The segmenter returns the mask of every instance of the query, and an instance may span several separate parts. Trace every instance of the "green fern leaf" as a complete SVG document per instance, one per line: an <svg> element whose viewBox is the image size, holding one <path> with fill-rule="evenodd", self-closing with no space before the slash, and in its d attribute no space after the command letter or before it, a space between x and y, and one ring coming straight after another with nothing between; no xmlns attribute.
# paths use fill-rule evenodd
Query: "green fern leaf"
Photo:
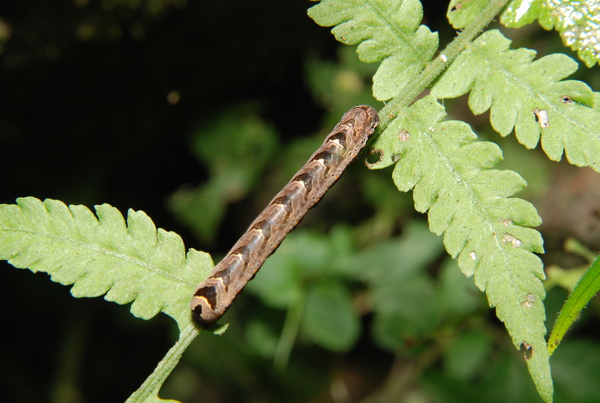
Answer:
<svg viewBox="0 0 600 403"><path fill-rule="evenodd" d="M175 319L181 330L190 323L189 300L197 283L208 274L213 265L208 254L190 249L186 256L182 239L175 233L156 228L150 218L143 212L130 210L126 222L118 210L106 204L95 207L97 217L85 206L75 205L67 206L59 201L47 199L43 202L35 197L19 198L16 205L6 204L0 205L0 257L18 268L27 268L34 272L42 271L48 273L53 281L66 285L74 284L70 293L76 297L94 297L106 294L104 299L121 304L131 303L131 313L138 317L148 320L161 311Z"/></svg>
<svg viewBox="0 0 600 403"><path fill-rule="evenodd" d="M542 19L546 20L551 7L550 2L543 0L528 0L524 1L520 0L513 0L505 9L501 16L501 21L504 25L516 28L532 23L537 18L542 17Z"/></svg>
<svg viewBox="0 0 600 403"><path fill-rule="evenodd" d="M519 28L531 23L537 19L542 27L547 30L555 29L559 32L564 45L577 52L578 56L589 68L600 61L600 15L597 1L567 0L556 1L538 0L513 0L503 12L500 19L502 24L511 28ZM448 12L448 17L454 28L458 29L466 27L479 17L479 13L488 2L488 0L474 0L467 2L463 0L452 0Z"/></svg>
<svg viewBox="0 0 600 403"><path fill-rule="evenodd" d="M495 307L499 319L503 321L516 347L525 346L533 352L527 363L540 394L549 402L552 395L549 360L545 339L545 313L543 303L545 292L541 279L545 277L540 259L532 252L543 253L542 239L538 232L528 227L540 225L541 220L533 206L524 200L509 197L526 185L524 181L516 172L490 169L502 158L500 149L493 143L475 141L476 136L465 123L456 121L441 121L445 114L443 107L429 96L420 100L390 123L375 145L383 154L395 155L376 167L384 167L399 158L393 173L395 184L402 191L413 189L416 209L421 212L429 211L429 223L432 233L444 234L443 241L448 254L457 259L462 272L469 277L473 275L476 287L486 292L490 306Z"/></svg>
<svg viewBox="0 0 600 403"><path fill-rule="evenodd" d="M589 302L600 290L600 256L593 261L593 263L582 277L565 303L558 316L554 327L549 338L549 342L548 349L551 356L561 342L568 330L579 316L581 312Z"/></svg>
<svg viewBox="0 0 600 403"><path fill-rule="evenodd" d="M475 20L479 18L482 11L489 2L489 0L473 0L466 2L463 0L451 0L448 7L447 17L449 21L455 29L462 29L473 23Z"/></svg>
<svg viewBox="0 0 600 403"><path fill-rule="evenodd" d="M387 100L392 98L421 71L437 50L438 42L438 35L425 26L420 24L423 14L421 3L417 0L392 1L386 0L374 0L367 2L360 0L324 0L308 10L308 15L320 26L334 26L332 32L338 41L350 45L358 44L357 52L362 61L368 63L383 61L373 79L373 92L376 99Z"/></svg>
<svg viewBox="0 0 600 403"><path fill-rule="evenodd" d="M565 154L568 161L574 165L591 167L600 172L600 114L596 104L596 95L584 82L562 79L576 71L577 62L562 54L551 55L532 62L536 52L526 49L509 50L510 41L498 31L494 30L483 34L459 56L432 88L432 94L440 98L455 98L470 91L469 105L474 114L480 114L491 108L491 123L495 130L504 137L514 131L519 142L529 148L535 148L539 142L550 159L557 161Z"/></svg>
<svg viewBox="0 0 600 403"><path fill-rule="evenodd" d="M590 68L600 60L600 20L599 5L597 1L568 0L555 1L539 0L514 0L501 15L501 23L507 27L518 28L530 23L537 18L540 24L545 30L557 29L565 45L577 52L578 56Z"/></svg>

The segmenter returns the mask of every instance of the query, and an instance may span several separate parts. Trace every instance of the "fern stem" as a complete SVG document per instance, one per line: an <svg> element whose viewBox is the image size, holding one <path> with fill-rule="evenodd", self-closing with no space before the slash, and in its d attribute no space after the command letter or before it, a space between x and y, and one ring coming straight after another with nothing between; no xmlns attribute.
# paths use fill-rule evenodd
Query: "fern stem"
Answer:
<svg viewBox="0 0 600 403"><path fill-rule="evenodd" d="M287 365L291 354L292 348L298 334L301 320L306 298L306 290L302 290L290 303L283 329L275 352L274 361L274 367L278 370L283 370Z"/></svg>
<svg viewBox="0 0 600 403"><path fill-rule="evenodd" d="M141 403L149 401L151 397L158 397L158 393L163 383L170 374L177 364L183 353L200 332L194 324L191 324L182 331L178 340L159 363L153 372L144 382L139 389L135 392L127 399L126 403Z"/></svg>
<svg viewBox="0 0 600 403"><path fill-rule="evenodd" d="M491 0L481 13L479 19L473 24L467 27L435 57L417 77L406 85L380 112L381 121L380 126L381 133L387 126L398 114L401 110L407 106L439 75L443 72L458 55L461 51L465 49L502 10L507 5L510 0Z"/></svg>

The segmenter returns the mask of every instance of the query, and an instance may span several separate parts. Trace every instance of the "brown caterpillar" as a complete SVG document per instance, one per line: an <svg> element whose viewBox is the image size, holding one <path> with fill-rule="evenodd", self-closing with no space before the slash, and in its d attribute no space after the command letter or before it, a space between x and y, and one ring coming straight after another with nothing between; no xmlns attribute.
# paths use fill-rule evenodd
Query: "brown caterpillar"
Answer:
<svg viewBox="0 0 600 403"><path fill-rule="evenodd" d="M289 232L294 229L311 207L315 205L336 181L344 170L365 145L369 137L379 123L378 112L370 106L360 105L352 108L344 114L341 120L327 136L324 142L290 181L274 198L252 223L249 228L228 253L215 267L210 276L200 283L194 293L190 306L194 316L201 325L208 326L216 322L226 311L237 296L254 276L266 260L277 248Z"/></svg>

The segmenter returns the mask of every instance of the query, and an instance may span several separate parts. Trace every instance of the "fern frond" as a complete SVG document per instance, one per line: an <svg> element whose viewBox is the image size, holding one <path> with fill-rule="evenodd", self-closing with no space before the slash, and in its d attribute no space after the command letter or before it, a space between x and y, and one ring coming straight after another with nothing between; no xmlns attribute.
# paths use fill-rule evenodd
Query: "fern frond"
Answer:
<svg viewBox="0 0 600 403"><path fill-rule="evenodd" d="M503 136L510 134L514 129L517 140L528 148L536 147L541 137L541 146L551 160L559 161L564 153L570 163L579 166L589 166L600 172L600 115L596 100L597 95L583 82L572 80L562 80L577 70L577 63L566 55L554 54L532 62L536 52L526 49L509 50L510 41L498 31L494 30L483 34L461 53L432 89L432 94L440 98L454 98L469 92L469 105L474 114L480 114L491 108L491 123L495 130Z"/></svg>
<svg viewBox="0 0 600 403"><path fill-rule="evenodd" d="M539 0L513 0L501 14L500 21L504 26L512 28L519 28L531 23L537 19L540 25L547 30L555 29L560 35L564 45L577 52L578 56L589 68L600 61L600 3L596 1L566 0L557 1ZM452 0L449 7L448 17L454 28L458 29L466 27L476 19L480 10L485 6L488 0L474 0L467 2L463 0Z"/></svg>
<svg viewBox="0 0 600 403"><path fill-rule="evenodd" d="M368 63L383 61L373 78L373 91L375 98L384 101L392 98L421 71L437 50L438 42L438 34L430 31L428 27L420 24L423 14L421 3L417 0L408 0L392 2L385 0L373 0L366 2L362 0L323 0L308 10L308 15L318 24L324 26L334 26L332 32L338 41L350 45L358 45L357 53L362 61Z"/></svg>
<svg viewBox="0 0 600 403"><path fill-rule="evenodd" d="M507 27L516 28L521 27L536 19L543 28L547 30L555 29L560 35L564 45L570 47L573 51L577 51L578 56L589 68L600 61L600 4L596 1L556 1L538 0L532 1L516 0L501 14L501 23Z"/></svg>
<svg viewBox="0 0 600 403"><path fill-rule="evenodd" d="M500 149L493 143L475 141L476 136L465 123L457 121L441 121L445 114L443 107L430 96L420 100L390 123L375 145L385 154L396 155L399 159L393 173L395 184L402 191L413 189L416 210L429 213L430 231L443 236L445 248L451 256L456 258L463 273L473 277L477 287L486 292L490 306L495 307L499 319L503 321L516 347L526 346L533 352L527 363L540 393L547 401L551 400L552 388L548 355L545 339L545 313L542 301L546 294L541 280L545 277L540 259L532 252L543 253L542 239L538 232L528 227L540 225L541 220L533 206L524 200L510 197L525 186L524 180L515 172L490 169L502 158Z"/></svg>
<svg viewBox="0 0 600 403"><path fill-rule="evenodd" d="M18 268L27 268L34 272L42 271L50 274L52 280L65 285L73 284L71 294L76 297L94 297L106 294L104 299L121 304L131 303L131 313L138 317L148 320L162 311L176 320L180 329L191 323L189 311L189 300L197 283L208 274L213 265L208 254L190 249L186 255L182 239L175 233L156 228L150 218L144 212L129 210L126 223L118 209L106 204L95 207L97 218L86 206L76 205L67 206L59 201L47 199L43 203L35 197L19 198L16 205L8 204L0 205L0 257Z"/></svg>

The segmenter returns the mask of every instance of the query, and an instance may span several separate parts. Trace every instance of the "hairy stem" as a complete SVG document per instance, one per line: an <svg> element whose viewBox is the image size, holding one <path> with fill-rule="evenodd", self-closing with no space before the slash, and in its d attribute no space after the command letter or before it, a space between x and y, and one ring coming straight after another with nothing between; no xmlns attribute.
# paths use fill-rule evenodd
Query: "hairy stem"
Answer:
<svg viewBox="0 0 600 403"><path fill-rule="evenodd" d="M473 24L467 27L435 57L417 77L406 85L398 94L395 98L388 103L379 113L381 119L380 128L382 132L387 126L396 116L401 109L407 106L449 65L479 34L500 12L507 4L511 0L492 0L481 13L479 19Z"/></svg>
<svg viewBox="0 0 600 403"><path fill-rule="evenodd" d="M153 372L144 382L139 389L135 392L127 399L126 403L140 403L147 402L152 397L158 397L158 393L162 385L179 361L183 353L199 333L198 329L194 324L190 324L181 332L178 340L159 363Z"/></svg>

